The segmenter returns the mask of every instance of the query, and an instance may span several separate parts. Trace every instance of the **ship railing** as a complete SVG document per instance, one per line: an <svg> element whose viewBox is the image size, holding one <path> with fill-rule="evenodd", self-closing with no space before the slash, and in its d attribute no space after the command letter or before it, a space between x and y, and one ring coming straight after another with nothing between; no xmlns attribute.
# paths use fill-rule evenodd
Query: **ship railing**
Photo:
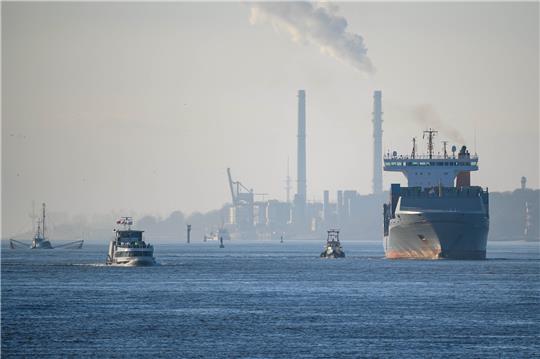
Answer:
<svg viewBox="0 0 540 359"><path fill-rule="evenodd" d="M394 156L393 154L386 154L384 157L385 160L399 159L408 160L429 159L446 160L478 160L478 155L470 155L467 157L458 158L457 156L443 155L439 154L435 155L435 154L430 157L429 155L416 155L413 157L410 155L398 155Z"/></svg>
<svg viewBox="0 0 540 359"><path fill-rule="evenodd" d="M400 195L403 197L414 198L445 197L476 197L487 193L487 189L485 190L478 186L464 187L441 187L435 186L430 188L412 187L400 187Z"/></svg>
<svg viewBox="0 0 540 359"><path fill-rule="evenodd" d="M142 248L142 249L146 248L150 248L153 246L150 244L146 243L142 243L138 244L132 243L121 242L117 244L117 247L122 248Z"/></svg>

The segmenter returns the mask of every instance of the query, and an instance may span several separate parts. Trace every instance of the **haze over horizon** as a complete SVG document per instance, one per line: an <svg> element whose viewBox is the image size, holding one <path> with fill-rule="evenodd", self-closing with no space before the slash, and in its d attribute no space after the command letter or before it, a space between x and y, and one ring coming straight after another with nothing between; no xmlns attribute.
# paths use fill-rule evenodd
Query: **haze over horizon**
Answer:
<svg viewBox="0 0 540 359"><path fill-rule="evenodd" d="M371 192L372 166L372 91L383 90L383 149L409 153L412 139L429 126L440 130L437 147L444 138L459 146L464 143L480 155L479 171L472 174L472 182L498 192L517 189L521 176L527 176L529 187L539 188L539 3L332 3L320 25L329 28L308 26L321 10L305 8L285 20L281 10L240 3L2 3L2 9L2 237L30 228L31 201L46 202L50 211L85 215L113 213L166 215L176 209L186 213L216 209L231 201L225 169L230 166L234 178L268 198L284 199L288 157L293 184L296 177L297 90L306 89L307 117L307 183L309 200L321 199L323 190L330 189L333 202L337 189L354 189L365 195ZM384 173L384 191L391 182L406 182L401 175ZM352 56L365 50L360 60Z"/></svg>

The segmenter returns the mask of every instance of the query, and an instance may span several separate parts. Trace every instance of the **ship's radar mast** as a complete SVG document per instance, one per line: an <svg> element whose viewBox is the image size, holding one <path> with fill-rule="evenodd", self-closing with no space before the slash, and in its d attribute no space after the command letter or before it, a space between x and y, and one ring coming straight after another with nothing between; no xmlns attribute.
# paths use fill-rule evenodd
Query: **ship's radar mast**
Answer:
<svg viewBox="0 0 540 359"><path fill-rule="evenodd" d="M433 153L433 137L439 132L430 128L429 129L424 131L423 133L423 137L424 139L427 133L428 136L428 150L429 158L432 159Z"/></svg>

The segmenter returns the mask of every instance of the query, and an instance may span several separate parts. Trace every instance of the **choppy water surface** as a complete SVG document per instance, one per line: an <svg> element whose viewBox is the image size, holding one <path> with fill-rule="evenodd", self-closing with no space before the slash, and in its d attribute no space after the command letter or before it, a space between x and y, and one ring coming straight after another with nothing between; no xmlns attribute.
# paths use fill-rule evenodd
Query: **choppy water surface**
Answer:
<svg viewBox="0 0 540 359"><path fill-rule="evenodd" d="M471 357L540 357L540 256L538 243L489 243L487 261L393 261L384 259L380 243L343 242L347 259L326 260L318 258L323 242L280 242L231 242L219 250L217 243L199 243L156 246L156 257L162 265L142 268L104 267L107 245L88 245L82 250L2 250L2 324L2 357L119 357L246 358Z"/></svg>

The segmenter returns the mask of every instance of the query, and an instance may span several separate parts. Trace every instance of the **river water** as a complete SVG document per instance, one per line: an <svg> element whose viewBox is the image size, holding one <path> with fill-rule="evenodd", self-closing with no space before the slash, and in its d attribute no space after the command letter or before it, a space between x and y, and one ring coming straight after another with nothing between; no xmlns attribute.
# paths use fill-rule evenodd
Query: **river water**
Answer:
<svg viewBox="0 0 540 359"><path fill-rule="evenodd" d="M2 249L1 282L1 300L2 358L23 357L105 357L234 358L407 358L540 357L540 251L538 243L489 242L487 261L433 260L384 260L381 242L343 242L346 259L319 259L324 242L315 241L275 242L225 242L225 248L219 249L217 242L156 245L155 255L159 265L153 267L131 268L103 266L108 245L87 244L83 250L11 250L4 245Z"/></svg>

